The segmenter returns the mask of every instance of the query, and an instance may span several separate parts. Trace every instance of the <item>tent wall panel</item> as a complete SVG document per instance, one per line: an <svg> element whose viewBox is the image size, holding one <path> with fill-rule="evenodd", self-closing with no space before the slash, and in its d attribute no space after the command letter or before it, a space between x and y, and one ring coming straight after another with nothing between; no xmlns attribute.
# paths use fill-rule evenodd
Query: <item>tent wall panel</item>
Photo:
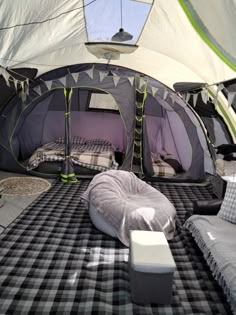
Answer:
<svg viewBox="0 0 236 315"><path fill-rule="evenodd" d="M19 163L17 163L15 158L13 154L5 149L1 144L0 146L0 169L11 172L20 173L26 173L26 169Z"/></svg>
<svg viewBox="0 0 236 315"><path fill-rule="evenodd" d="M163 143L162 149L164 152L172 154L182 165L184 169L188 169L191 163L190 160L191 162L192 155L190 142L188 138L187 133L178 115L174 112L166 112L166 117L167 118L163 119L163 124L161 130L161 136ZM183 139L186 141L186 145L188 152L187 157L186 157L181 154L182 148L182 143L181 139ZM172 123L172 122L172 118L174 121L174 127Z"/></svg>
<svg viewBox="0 0 236 315"><path fill-rule="evenodd" d="M48 108L53 97L52 93L48 98L44 99L40 102L32 110L29 115L27 115L24 120L22 119L21 125L22 125L21 129L19 124L18 127L20 130L18 134L18 138L20 143L20 155L22 159L29 158L32 154L42 143L43 131L44 123L46 116L48 112Z"/></svg>
<svg viewBox="0 0 236 315"><path fill-rule="evenodd" d="M147 137L149 142L150 150L152 152L161 152L161 151L163 147L162 134L161 129L162 131L163 118L153 116L145 115L145 121Z"/></svg>
<svg viewBox="0 0 236 315"><path fill-rule="evenodd" d="M83 137L89 139L104 139L110 141L113 145L116 150L122 152L126 151L126 138L125 131L122 120L120 116L116 114L101 112L79 112L71 111L71 120L72 136L78 136ZM42 144L52 141L55 141L59 137L64 137L64 113L60 111L49 111L44 122ZM53 124L52 121L57 121L57 124Z"/></svg>

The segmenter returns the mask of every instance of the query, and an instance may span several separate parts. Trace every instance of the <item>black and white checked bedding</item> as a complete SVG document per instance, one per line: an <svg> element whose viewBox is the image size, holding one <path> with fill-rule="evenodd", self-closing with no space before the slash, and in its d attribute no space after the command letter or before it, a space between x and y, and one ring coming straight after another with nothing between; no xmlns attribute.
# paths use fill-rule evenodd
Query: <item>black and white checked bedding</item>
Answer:
<svg viewBox="0 0 236 315"><path fill-rule="evenodd" d="M164 176L171 177L176 175L176 173L173 167L164 161L165 160L159 159L155 159L157 160L153 160L152 164L154 175L152 176Z"/></svg>
<svg viewBox="0 0 236 315"><path fill-rule="evenodd" d="M63 184L59 182L55 183L49 191L43 194L18 217L4 232L0 237L0 314L98 314L123 314L127 315L166 314L176 315L205 314L231 314L221 289L213 278L203 257L189 233L182 226L186 210L191 212L192 200L199 200L210 199L212 191L210 186L205 187L172 185L161 183L151 183L154 187L161 190L175 205L178 215L176 237L169 243L177 266L174 276L172 305L151 305L139 306L131 302L128 267L128 250L117 240L105 235L94 228L90 221L89 215L84 203L80 200L80 196L90 183L86 180L76 184Z"/></svg>
<svg viewBox="0 0 236 315"><path fill-rule="evenodd" d="M72 161L75 165L79 165L87 168L99 171L105 171L111 169L118 169L118 164L115 160L115 156L113 147L106 142L102 143L97 143L91 141L83 144L71 143L71 157ZM50 142L37 149L33 154L29 160L27 167L28 170L32 170L39 166L40 163L46 162L65 161L65 152L64 154L65 147L64 143Z"/></svg>
<svg viewBox="0 0 236 315"><path fill-rule="evenodd" d="M235 195L236 187L236 181L231 181L233 182L228 181L227 184L226 192L219 212L218 211L218 216L222 219L230 222L236 224L236 216L235 212L236 204L236 193Z"/></svg>

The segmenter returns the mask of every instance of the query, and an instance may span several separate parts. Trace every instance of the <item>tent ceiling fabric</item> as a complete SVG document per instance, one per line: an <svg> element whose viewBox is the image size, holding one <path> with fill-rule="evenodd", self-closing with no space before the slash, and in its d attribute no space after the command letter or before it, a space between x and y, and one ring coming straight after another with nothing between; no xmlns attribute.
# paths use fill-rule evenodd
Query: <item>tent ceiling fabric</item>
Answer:
<svg viewBox="0 0 236 315"><path fill-rule="evenodd" d="M38 68L38 76L56 68L71 64L94 63L107 63L106 59L96 57L86 49L85 44L89 39L87 26L89 22L85 18L86 9L103 2L98 1L66 0L20 0L16 1L2 0L0 6L2 18L0 22L1 45L0 50L0 65L4 67L13 68L27 67ZM235 72L202 38L193 26L182 6L184 0L175 1L155 0L152 5L146 22L136 43L138 47L132 54L121 54L119 60L111 60L112 64L127 67L144 73L162 82L172 88L175 82L203 82L210 84L235 78ZM232 57L231 64L235 61L235 28L235 10L236 4L235 0L211 0L206 4L201 1L204 10L197 9L197 15L205 22L206 18L202 15L213 17L211 11L220 14L220 18L210 21L206 26L214 39L219 45L228 44L223 46ZM123 0L123 2L132 2L138 5L144 5L148 6L151 1L143 1ZM124 27L128 32L133 26L130 20L130 29L127 20ZM107 29L114 22L108 19ZM192 0L191 3L193 7L198 2ZM106 9L99 11L106 15ZM101 19L105 21L104 15ZM95 15L97 10L93 10Z"/></svg>
<svg viewBox="0 0 236 315"><path fill-rule="evenodd" d="M191 20L192 24L200 35L216 52L222 58L231 66L236 70L236 33L231 31L236 29L236 1L228 0L220 1L222 0L207 0L209 1L201 0L181 0L185 10ZM224 9L222 11L222 5ZM220 20L223 23L219 23ZM227 20L227 23L223 22Z"/></svg>

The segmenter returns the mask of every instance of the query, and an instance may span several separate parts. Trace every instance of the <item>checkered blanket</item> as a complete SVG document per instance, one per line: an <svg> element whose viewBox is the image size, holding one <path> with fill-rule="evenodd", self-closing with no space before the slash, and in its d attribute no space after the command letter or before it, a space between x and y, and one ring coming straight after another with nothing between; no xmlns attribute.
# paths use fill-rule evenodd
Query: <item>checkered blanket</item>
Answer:
<svg viewBox="0 0 236 315"><path fill-rule="evenodd" d="M92 226L87 208L80 197L90 182L86 180L76 184L63 184L59 182L55 183L49 191L43 194L18 217L0 236L0 314L22 315L33 314L69 314L128 315L132 314L139 315L188 315L192 314L219 315L232 314L221 289L211 275L210 271L201 253L190 234L183 227L183 219L186 212L192 210L192 200L202 200L212 198L211 187L184 186L159 183L153 183L154 187L162 191L174 204L178 213L176 236L169 244L178 269L174 272L172 305L137 305L131 302L128 263L128 248L124 247L119 241L101 233Z"/></svg>
<svg viewBox="0 0 236 315"><path fill-rule="evenodd" d="M91 169L101 171L105 171L111 169L118 169L118 164L115 160L114 150L112 145L107 144L107 142L101 143L89 141L85 143L72 143L71 148L71 159L74 164L82 166ZM50 142L37 149L33 154L29 160L27 168L29 170L35 169L40 163L47 161L65 161L65 144L61 143Z"/></svg>
<svg viewBox="0 0 236 315"><path fill-rule="evenodd" d="M153 176L163 176L172 177L176 175L176 173L173 167L166 162L160 158L156 158L158 159L152 159L152 163L154 174Z"/></svg>

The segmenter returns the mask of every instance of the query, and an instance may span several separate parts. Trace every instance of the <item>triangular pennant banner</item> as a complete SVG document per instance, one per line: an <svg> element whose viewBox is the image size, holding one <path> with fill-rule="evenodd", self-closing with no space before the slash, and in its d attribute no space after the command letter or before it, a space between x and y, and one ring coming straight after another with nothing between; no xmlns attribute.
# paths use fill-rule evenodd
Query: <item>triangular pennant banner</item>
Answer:
<svg viewBox="0 0 236 315"><path fill-rule="evenodd" d="M17 90L18 84L18 80L14 79L14 84L16 92Z"/></svg>
<svg viewBox="0 0 236 315"><path fill-rule="evenodd" d="M139 89L141 92L143 87L146 83L146 81L144 79L140 78L139 85Z"/></svg>
<svg viewBox="0 0 236 315"><path fill-rule="evenodd" d="M61 85L66 86L66 75L65 77L59 78L59 81L63 84Z"/></svg>
<svg viewBox="0 0 236 315"><path fill-rule="evenodd" d="M113 76L112 79L113 77L114 84L116 87L118 83L120 79L120 77L119 76Z"/></svg>
<svg viewBox="0 0 236 315"><path fill-rule="evenodd" d="M93 75L94 71L93 72L94 68L92 68L86 71L83 71L92 79L93 79Z"/></svg>
<svg viewBox="0 0 236 315"><path fill-rule="evenodd" d="M195 108L197 103L198 95L198 93L194 93L196 94L193 94L193 107Z"/></svg>
<svg viewBox="0 0 236 315"><path fill-rule="evenodd" d="M218 93L224 88L224 85L221 83L220 83L217 88L217 91L213 101L214 105L217 106L218 97Z"/></svg>
<svg viewBox="0 0 236 315"><path fill-rule="evenodd" d="M99 71L99 75L100 81L101 83L107 75L108 73L108 72Z"/></svg>
<svg viewBox="0 0 236 315"><path fill-rule="evenodd" d="M79 73L72 73L71 76L72 76L75 83L79 82L78 81L79 75Z"/></svg>
<svg viewBox="0 0 236 315"><path fill-rule="evenodd" d="M186 103L188 103L190 98L191 94L187 92L186 95L186 100L185 98Z"/></svg>
<svg viewBox="0 0 236 315"><path fill-rule="evenodd" d="M36 86L33 90L39 95L43 94L41 92L41 90L40 85Z"/></svg>
<svg viewBox="0 0 236 315"><path fill-rule="evenodd" d="M172 100L172 104L174 105L176 98L177 97L175 93L171 93L170 96Z"/></svg>
<svg viewBox="0 0 236 315"><path fill-rule="evenodd" d="M25 81L21 81L21 89L20 93L19 93L23 103L24 102L26 101L27 93L27 83Z"/></svg>
<svg viewBox="0 0 236 315"><path fill-rule="evenodd" d="M21 81L21 88L24 92L24 81Z"/></svg>
<svg viewBox="0 0 236 315"><path fill-rule="evenodd" d="M26 94L29 95L29 80L27 77L25 84L25 86Z"/></svg>
<svg viewBox="0 0 236 315"><path fill-rule="evenodd" d="M153 96L155 96L157 94L158 90L158 88L151 86L151 91Z"/></svg>
<svg viewBox="0 0 236 315"><path fill-rule="evenodd" d="M127 78L129 81L131 86L133 86L134 81L134 77L127 77Z"/></svg>
<svg viewBox="0 0 236 315"><path fill-rule="evenodd" d="M217 88L217 95L218 93L219 92L224 89L224 85L221 83L220 83Z"/></svg>
<svg viewBox="0 0 236 315"><path fill-rule="evenodd" d="M50 81L44 81L45 85L46 85L48 90L51 90L53 81L52 80Z"/></svg>
<svg viewBox="0 0 236 315"><path fill-rule="evenodd" d="M207 104L209 98L208 93L208 92L207 88L203 88L201 92L201 95L203 103Z"/></svg>
<svg viewBox="0 0 236 315"><path fill-rule="evenodd" d="M236 92L228 92L228 107L231 107L232 104L236 94Z"/></svg>
<svg viewBox="0 0 236 315"><path fill-rule="evenodd" d="M166 99L168 95L168 91L166 90L164 90L163 100L164 99L165 100Z"/></svg>
<svg viewBox="0 0 236 315"><path fill-rule="evenodd" d="M183 92L181 94L183 100L186 101L186 94L187 93Z"/></svg>
<svg viewBox="0 0 236 315"><path fill-rule="evenodd" d="M10 87L10 85L9 81L10 75L4 68L0 67L0 75L2 75L5 80L8 87Z"/></svg>

